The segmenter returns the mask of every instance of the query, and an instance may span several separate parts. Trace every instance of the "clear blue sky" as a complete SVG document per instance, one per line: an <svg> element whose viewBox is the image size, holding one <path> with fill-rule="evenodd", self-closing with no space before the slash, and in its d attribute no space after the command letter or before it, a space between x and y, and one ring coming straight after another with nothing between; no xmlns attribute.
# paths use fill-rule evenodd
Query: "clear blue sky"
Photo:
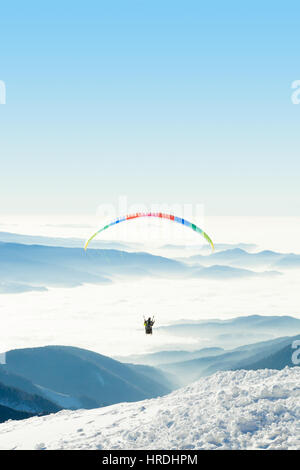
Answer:
<svg viewBox="0 0 300 470"><path fill-rule="evenodd" d="M296 1L205 1L178 0L32 1L12 1L1 3L0 22L0 79L5 81L7 89L7 105L0 105L0 150L1 166L0 209L1 213L94 212L101 202L116 202L119 195L127 195L130 202L205 203L206 215L298 215L300 206L299 186L300 164L299 145L300 107L291 103L291 83L300 78L300 4Z"/></svg>

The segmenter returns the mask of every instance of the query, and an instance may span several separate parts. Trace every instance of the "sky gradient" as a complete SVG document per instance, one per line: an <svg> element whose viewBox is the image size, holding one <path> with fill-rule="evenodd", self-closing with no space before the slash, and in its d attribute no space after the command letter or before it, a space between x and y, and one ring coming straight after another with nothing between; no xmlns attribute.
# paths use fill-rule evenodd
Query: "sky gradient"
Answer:
<svg viewBox="0 0 300 470"><path fill-rule="evenodd" d="M291 103L292 82L300 79L299 53L300 25L300 4L296 2L181 1L57 1L10 1L0 6L0 79L6 83L7 103L0 106L0 152L1 166L0 213L95 213L100 203L117 203L119 195L127 195L130 203L204 203L206 215L252 215L297 216L300 208L299 181L300 168L299 145L300 107Z"/></svg>

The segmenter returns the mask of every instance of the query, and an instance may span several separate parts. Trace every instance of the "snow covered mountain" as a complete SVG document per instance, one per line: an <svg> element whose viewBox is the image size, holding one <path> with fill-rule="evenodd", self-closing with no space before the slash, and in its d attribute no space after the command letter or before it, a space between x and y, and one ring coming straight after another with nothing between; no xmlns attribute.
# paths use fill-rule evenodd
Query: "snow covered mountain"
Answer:
<svg viewBox="0 0 300 470"><path fill-rule="evenodd" d="M0 449L181 449L286 449L295 450L300 448L300 371L300 367L286 368L280 371L269 370L220 372L161 398L153 399L135 403L122 403L104 408L90 410L64 411L47 416L30 418L22 421L9 421L0 425Z"/></svg>

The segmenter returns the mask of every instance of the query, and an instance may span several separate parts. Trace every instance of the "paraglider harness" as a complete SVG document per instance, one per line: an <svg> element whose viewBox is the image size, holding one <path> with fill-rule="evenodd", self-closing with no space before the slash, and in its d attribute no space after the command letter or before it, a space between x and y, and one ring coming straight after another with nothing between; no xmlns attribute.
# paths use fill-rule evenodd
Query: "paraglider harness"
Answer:
<svg viewBox="0 0 300 470"><path fill-rule="evenodd" d="M149 317L147 321L144 317L144 319L145 333L148 334L152 334L152 328L155 322L154 317L153 315L152 319L152 321L150 317Z"/></svg>

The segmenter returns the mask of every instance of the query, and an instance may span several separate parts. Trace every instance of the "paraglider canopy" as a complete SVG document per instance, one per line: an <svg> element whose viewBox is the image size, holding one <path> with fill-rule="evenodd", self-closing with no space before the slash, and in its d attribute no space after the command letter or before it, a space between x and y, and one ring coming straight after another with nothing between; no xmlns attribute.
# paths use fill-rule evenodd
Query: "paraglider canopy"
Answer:
<svg viewBox="0 0 300 470"><path fill-rule="evenodd" d="M214 251L214 245L211 239L201 228L185 219L176 216L172 214L168 214L159 212L147 212L145 213L138 213L127 215L123 217L119 217L106 225L92 235L87 241L84 247L85 251L86 250L90 242L100 233L112 226L120 223L126 221L138 218L145 217L154 217L158 218L165 219L175 222L190 228L204 237Z"/></svg>

